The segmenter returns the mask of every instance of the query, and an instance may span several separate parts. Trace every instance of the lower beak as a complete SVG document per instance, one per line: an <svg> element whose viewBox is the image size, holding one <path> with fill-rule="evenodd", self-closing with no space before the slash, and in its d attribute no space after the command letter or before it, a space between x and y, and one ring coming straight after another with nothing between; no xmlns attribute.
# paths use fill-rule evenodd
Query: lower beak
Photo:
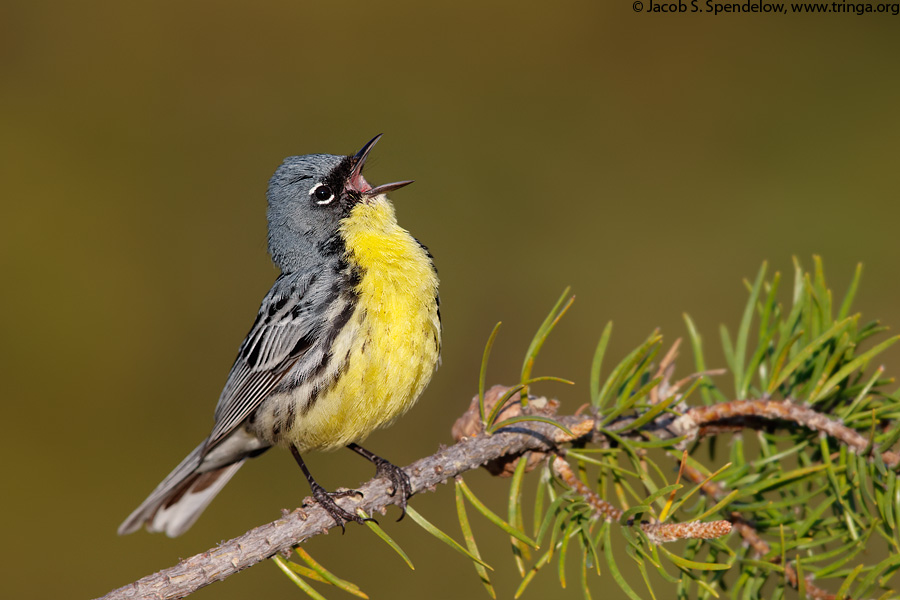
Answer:
<svg viewBox="0 0 900 600"><path fill-rule="evenodd" d="M354 157L355 163L348 180L348 187L359 194L364 197L371 197L386 193L403 187L414 182L410 180L384 184L373 188L362 176L362 169L371 150L379 140L383 134L379 134L367 143Z"/></svg>
<svg viewBox="0 0 900 600"><path fill-rule="evenodd" d="M413 180L404 180L406 181L395 182L381 185L364 192L363 195L367 197L371 197L386 193L406 186L414 182Z"/></svg>

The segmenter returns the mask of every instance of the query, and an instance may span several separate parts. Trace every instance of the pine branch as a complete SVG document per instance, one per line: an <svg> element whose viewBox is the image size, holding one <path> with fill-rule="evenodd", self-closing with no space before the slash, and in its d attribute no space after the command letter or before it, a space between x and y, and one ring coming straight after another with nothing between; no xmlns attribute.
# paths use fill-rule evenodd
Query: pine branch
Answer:
<svg viewBox="0 0 900 600"><path fill-rule="evenodd" d="M731 527L740 534L746 544L750 546L759 557L766 557L771 551L770 545L761 538L757 529L738 512L731 512ZM703 493L715 500L723 499L726 494L719 484L705 480L704 476L694 468L688 466L683 470L686 477L696 483L704 482L702 486ZM836 596L815 585L811 574L807 574L805 580L807 597L816 600L835 600ZM785 576L793 588L797 589L799 585L799 580L796 569L789 563L783 565ZM781 563L781 556L776 556L770 561L776 565Z"/></svg>
<svg viewBox="0 0 900 600"><path fill-rule="evenodd" d="M838 422L808 407L802 406L790 400L778 401L777 400L739 400L708 406L695 407L685 413L669 426L669 430L684 435L691 439L712 433L720 426L732 428L754 427L753 419L778 420L795 423L813 431L818 431L844 444L854 451L863 454L872 449L871 442L855 431ZM900 454L887 450L881 456L887 466L894 468L900 464Z"/></svg>
<svg viewBox="0 0 900 600"><path fill-rule="evenodd" d="M640 527L652 542L657 544L686 539L715 539L728 534L732 529L732 523L721 519L709 522L696 521L685 523L641 523ZM572 490L583 498L591 507L597 516L609 522L619 521L624 514L622 510L603 499L583 482L576 477L569 464L560 457L556 457L553 462L553 470L566 484Z"/></svg>
<svg viewBox="0 0 900 600"><path fill-rule="evenodd" d="M302 508L168 568L109 593L102 600L141 598L158 600L182 598L203 587L278 554L289 554L295 546L336 526L324 510L307 499ZM417 461L405 468L411 482L413 494L434 490L437 484L444 483L465 472L496 461L514 458L528 451L545 453L557 451L560 445L575 441L609 447L610 439L599 430L600 420L588 415L557 416L555 421L571 430L574 438L555 425L538 421L519 421L490 435L479 433ZM605 427L608 431L624 430L623 438L639 439L649 433L660 439L671 439L682 436L692 440L709 431L711 426L724 422L733 428L760 427L771 419L792 423L826 434L860 452L868 446L859 435L837 422L809 408L799 406L789 401L745 400L691 408L673 421L672 414L662 413L637 429L628 429L635 417L622 417ZM387 507L394 502L389 482L380 478L370 480L359 488L362 498L352 496L339 501L346 510L385 513ZM469 412L480 410L475 401Z"/></svg>
<svg viewBox="0 0 900 600"><path fill-rule="evenodd" d="M337 526L324 510L307 498L304 504L310 507L298 509L273 522L258 527L202 553L183 560L179 563L107 594L102 600L142 598L157 600L184 598L196 590L223 579L277 554L289 554L294 546ZM437 484L445 482L464 472L475 469L484 463L501 457L519 454L531 450L547 452L572 439L557 427L544 423L527 423L490 435L464 440L404 468L410 478L413 494L433 490ZM359 487L362 497L349 497L338 501L344 509L354 512L360 508L369 515L377 511L383 514L388 506L394 503L389 482L381 478L371 480ZM589 433L594 425L593 419L585 416L572 416L559 419L578 435Z"/></svg>

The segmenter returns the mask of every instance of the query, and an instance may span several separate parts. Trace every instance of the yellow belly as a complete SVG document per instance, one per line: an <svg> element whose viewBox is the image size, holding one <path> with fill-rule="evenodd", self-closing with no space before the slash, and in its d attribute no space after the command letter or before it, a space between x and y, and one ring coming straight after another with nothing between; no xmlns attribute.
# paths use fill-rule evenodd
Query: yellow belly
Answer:
<svg viewBox="0 0 900 600"><path fill-rule="evenodd" d="M333 385L319 393L310 409L304 415L298 415L283 441L295 444L301 452L311 449L327 450L360 441L376 428L389 424L413 405L430 380L439 361L441 336L437 302L438 281L431 259L411 235L397 225L391 203L383 196L378 196L366 204L359 204L343 223L340 231L351 259L361 270L357 309L334 343L334 356L347 356L343 369Z"/></svg>

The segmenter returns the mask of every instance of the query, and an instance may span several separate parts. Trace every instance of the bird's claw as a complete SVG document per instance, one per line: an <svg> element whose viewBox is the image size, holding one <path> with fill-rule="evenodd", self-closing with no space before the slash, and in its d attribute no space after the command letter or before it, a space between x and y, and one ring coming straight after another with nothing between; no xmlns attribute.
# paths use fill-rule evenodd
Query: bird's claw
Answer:
<svg viewBox="0 0 900 600"><path fill-rule="evenodd" d="M397 504L401 509L402 513L398 520L402 520L405 515L409 497L412 495L412 489L409 477L403 469L393 464L386 460L382 459L376 462L377 468L376 476L385 478L390 481L392 486L391 496L398 496Z"/></svg>
<svg viewBox="0 0 900 600"><path fill-rule="evenodd" d="M345 532L345 524L352 521L362 524L368 521L375 521L371 518L365 518L349 512L341 507L335 502L335 498L341 498L351 496L356 496L363 497L362 491L354 490L343 490L335 492L328 492L321 486L317 484L315 486L311 486L313 497L316 501L329 515L342 530L342 533Z"/></svg>

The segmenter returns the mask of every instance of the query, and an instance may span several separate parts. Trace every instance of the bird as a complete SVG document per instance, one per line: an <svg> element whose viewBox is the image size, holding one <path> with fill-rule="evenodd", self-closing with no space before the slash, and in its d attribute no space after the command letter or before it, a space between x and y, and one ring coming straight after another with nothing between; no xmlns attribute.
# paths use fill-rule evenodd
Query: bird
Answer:
<svg viewBox="0 0 900 600"><path fill-rule="evenodd" d="M386 195L413 182L403 181L372 187L363 176L363 167L381 133L352 155L313 154L287 157L271 177L267 190L268 250L279 272L239 350L215 409L212 432L152 492L117 529L121 536L142 528L174 537L184 533L246 461L277 445L289 449L309 483L313 497L342 529L350 521L362 523L365 519L340 507L334 500L359 491L328 492L314 480L301 455L347 447L375 464L377 476L388 478L403 517L411 491L409 476L400 468L358 445L375 429L389 425L414 405L440 364L441 324L437 269L427 248L397 223L394 206Z"/></svg>

